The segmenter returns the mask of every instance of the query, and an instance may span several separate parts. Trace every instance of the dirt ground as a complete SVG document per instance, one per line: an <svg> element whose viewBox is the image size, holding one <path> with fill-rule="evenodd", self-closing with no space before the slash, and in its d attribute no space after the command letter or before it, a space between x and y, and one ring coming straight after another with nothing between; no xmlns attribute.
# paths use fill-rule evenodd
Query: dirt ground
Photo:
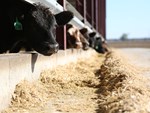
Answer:
<svg viewBox="0 0 150 113"><path fill-rule="evenodd" d="M69 64L64 66L60 66L53 70L46 70L40 74L41 76L38 81L31 83L27 81L23 81L17 85L9 108L5 109L2 113L130 113L133 111L132 113L150 113L150 92L145 84L142 83L147 82L146 77L150 77L150 49L140 49L142 48L131 49L117 49L119 52L119 54L111 55L113 54L107 55L98 54L94 52L90 59L79 59L78 62ZM118 61L118 55L120 54L124 57L128 59L128 61L132 66L122 64L120 58ZM140 69L138 74L142 74L144 79L138 78L134 78L138 69ZM144 105L145 102L145 107L141 107ZM117 56L116 60L114 56ZM127 62L124 59L123 62ZM101 76L105 74L107 76ZM137 85L136 83L140 83Z"/></svg>
<svg viewBox="0 0 150 113"><path fill-rule="evenodd" d="M138 67L144 70L143 76L144 75L148 77L150 77L150 49L148 48L131 48L133 49L129 48L121 48L123 49L118 49L123 52L130 61L131 64L135 65L135 67Z"/></svg>

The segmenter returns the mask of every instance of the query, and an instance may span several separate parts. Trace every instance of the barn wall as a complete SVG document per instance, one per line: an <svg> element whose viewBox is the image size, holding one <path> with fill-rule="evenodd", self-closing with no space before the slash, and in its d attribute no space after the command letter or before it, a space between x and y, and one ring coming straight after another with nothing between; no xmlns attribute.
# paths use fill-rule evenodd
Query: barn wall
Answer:
<svg viewBox="0 0 150 113"><path fill-rule="evenodd" d="M75 1L71 0L67 0L71 3L72 3L77 10L83 17L85 19L83 19L85 24L87 25L90 24L92 29L95 29L97 33L101 34L106 40L106 0L73 0Z"/></svg>

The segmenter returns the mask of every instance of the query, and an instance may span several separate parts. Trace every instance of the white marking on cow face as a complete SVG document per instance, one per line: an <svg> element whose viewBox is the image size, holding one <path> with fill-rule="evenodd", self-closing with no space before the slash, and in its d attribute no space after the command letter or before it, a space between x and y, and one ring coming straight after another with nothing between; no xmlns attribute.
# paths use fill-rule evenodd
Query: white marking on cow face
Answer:
<svg viewBox="0 0 150 113"><path fill-rule="evenodd" d="M67 32L74 38L75 38L76 42L75 41L76 47L77 49L82 48L82 43L80 37L81 34L80 33L79 29L76 27L74 26L70 28L70 30L69 28Z"/></svg>

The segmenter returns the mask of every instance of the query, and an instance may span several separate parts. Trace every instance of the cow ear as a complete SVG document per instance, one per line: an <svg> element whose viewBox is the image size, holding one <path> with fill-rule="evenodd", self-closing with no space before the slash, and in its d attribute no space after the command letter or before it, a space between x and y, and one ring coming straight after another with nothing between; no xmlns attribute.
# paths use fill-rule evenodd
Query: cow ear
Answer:
<svg viewBox="0 0 150 113"><path fill-rule="evenodd" d="M87 28L84 28L80 29L80 31L83 35L84 34L88 32L88 29Z"/></svg>
<svg viewBox="0 0 150 113"><path fill-rule="evenodd" d="M66 28L67 30L73 27L73 25L71 24L66 24Z"/></svg>
<svg viewBox="0 0 150 113"><path fill-rule="evenodd" d="M54 15L57 23L59 25L64 25L68 23L74 16L74 14L72 12L68 11L65 11L61 12L57 14Z"/></svg>
<svg viewBox="0 0 150 113"><path fill-rule="evenodd" d="M94 37L96 34L96 32L91 32L93 33L89 33L90 38L91 37Z"/></svg>

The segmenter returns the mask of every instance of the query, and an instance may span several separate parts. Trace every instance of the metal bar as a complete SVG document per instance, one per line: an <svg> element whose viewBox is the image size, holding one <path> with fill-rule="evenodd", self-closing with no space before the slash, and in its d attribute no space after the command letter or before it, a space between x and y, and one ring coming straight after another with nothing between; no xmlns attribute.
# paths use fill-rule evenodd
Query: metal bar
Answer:
<svg viewBox="0 0 150 113"><path fill-rule="evenodd" d="M92 0L91 3L91 23L94 28L94 1Z"/></svg>
<svg viewBox="0 0 150 113"><path fill-rule="evenodd" d="M99 27L98 26L98 1L100 0L95 0L95 14L96 24L96 28L95 28L98 32Z"/></svg>
<svg viewBox="0 0 150 113"><path fill-rule="evenodd" d="M98 9L99 13L98 11L98 28L99 26L98 31L101 35L102 34L103 37L106 38L106 32L105 34L106 30L105 31L106 27L105 29L106 25L106 0L99 0L98 3L98 7L99 5Z"/></svg>
<svg viewBox="0 0 150 113"><path fill-rule="evenodd" d="M59 27L56 32L56 39L59 44L60 48L61 49L66 50L67 46L66 48L66 26L62 26L64 27ZM62 4L63 10L66 10L66 0L61 0L58 2L61 6Z"/></svg>
<svg viewBox="0 0 150 113"><path fill-rule="evenodd" d="M93 3L94 10L93 15L94 13L94 27L96 30L96 0L94 0L94 5Z"/></svg>
<svg viewBox="0 0 150 113"><path fill-rule="evenodd" d="M63 7L57 2L58 0L57 1L55 0L25 0L31 3L40 2L49 7L49 8L52 12L52 13L56 14L62 11L63 11ZM77 27L81 28L85 27L85 24L75 16L74 17L69 23L72 24L76 25ZM81 2L83 6L83 0L79 0L76 1L76 4L77 6L77 2L77 1L80 2L80 6L81 4ZM79 11L82 16L85 16L83 15L81 14L83 13L87 13L85 12L87 11L83 12L81 10ZM87 26L88 30L91 32L94 30L91 30L91 28ZM96 13L97 11L99 9L95 8ZM98 34L96 27L95 26L95 30ZM99 5L95 2L96 7L97 5ZM79 5L78 7L76 6L77 10L78 10ZM97 16L97 13L96 14L95 12L95 16ZM93 1L98 1L99 0L95 0ZM81 6L79 7L81 8ZM98 25L97 23L96 25ZM59 0L60 1L62 0ZM84 0L85 1L87 0Z"/></svg>
<svg viewBox="0 0 150 113"><path fill-rule="evenodd" d="M63 29L64 42L64 49L65 51L67 47L66 36L66 26L64 26ZM66 0L63 0L63 5L65 11L66 9Z"/></svg>
<svg viewBox="0 0 150 113"><path fill-rule="evenodd" d="M85 24L86 20L86 0L83 0L83 13L84 21L83 21Z"/></svg>
<svg viewBox="0 0 150 113"><path fill-rule="evenodd" d="M86 0L86 17L87 21L91 24L92 23L91 18L92 20L92 9L91 5L92 1L90 0Z"/></svg>
<svg viewBox="0 0 150 113"><path fill-rule="evenodd" d="M76 0L76 8L79 13L83 16L84 15L83 8L83 0L82 1L80 0Z"/></svg>

